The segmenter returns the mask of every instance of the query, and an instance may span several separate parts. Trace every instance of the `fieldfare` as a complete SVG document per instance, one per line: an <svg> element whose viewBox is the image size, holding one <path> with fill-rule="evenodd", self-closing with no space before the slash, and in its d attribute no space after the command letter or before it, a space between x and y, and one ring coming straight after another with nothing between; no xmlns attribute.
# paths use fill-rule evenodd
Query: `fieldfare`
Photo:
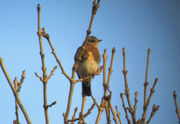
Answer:
<svg viewBox="0 0 180 124"><path fill-rule="evenodd" d="M83 52L82 50L82 47L79 47L75 55L75 60L76 62L79 58L79 57L81 53L82 55L78 65L77 69L76 73L77 72L79 78L84 78L88 76L92 75L98 70L100 61L101 61L101 57L98 49L98 44L101 40L96 38L95 36L90 36L88 39L87 43L84 47ZM82 94L83 98L85 96L91 96L91 78L89 78L82 82ZM82 53L80 52L82 51L82 52Z"/></svg>

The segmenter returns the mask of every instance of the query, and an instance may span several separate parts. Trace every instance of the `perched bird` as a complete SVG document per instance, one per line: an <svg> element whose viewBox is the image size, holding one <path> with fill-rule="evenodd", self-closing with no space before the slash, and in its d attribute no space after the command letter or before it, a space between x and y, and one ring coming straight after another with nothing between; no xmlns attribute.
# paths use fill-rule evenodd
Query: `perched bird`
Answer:
<svg viewBox="0 0 180 124"><path fill-rule="evenodd" d="M82 47L79 47L75 55L75 60L76 62L79 58L80 54L81 54L82 54L81 58L81 61L80 59L77 69L76 73L77 72L79 78L84 78L93 74L98 70L100 61L101 61L101 57L98 49L98 43L103 40L98 39L94 36L90 36L88 39L87 43L84 47L83 52L82 50ZM82 94L83 98L85 96L91 96L91 79L88 79L82 82ZM80 52L82 51L82 52L82 53Z"/></svg>

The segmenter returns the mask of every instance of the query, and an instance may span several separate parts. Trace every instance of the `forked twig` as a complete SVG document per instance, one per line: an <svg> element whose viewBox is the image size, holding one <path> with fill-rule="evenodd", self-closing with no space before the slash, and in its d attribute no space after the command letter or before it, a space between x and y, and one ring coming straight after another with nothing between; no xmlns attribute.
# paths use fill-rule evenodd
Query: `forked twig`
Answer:
<svg viewBox="0 0 180 124"><path fill-rule="evenodd" d="M125 95L127 99L129 107L128 108L128 109L131 114L133 123L136 123L136 115L135 110L133 110L130 98L130 93L128 85L127 75L126 64L126 51L124 47L123 50L123 71L125 86ZM128 121L128 123L130 123L129 119ZM127 114L125 115L127 116ZM128 119L127 117L126 118Z"/></svg>
<svg viewBox="0 0 180 124"><path fill-rule="evenodd" d="M3 60L4 59L0 58L0 64L5 76L6 76L6 78L11 88L16 99L18 104L24 115L28 124L32 124L28 115L28 114L25 109L19 97L18 93L17 93L15 88L14 87L12 82L9 76L7 71L3 62Z"/></svg>
<svg viewBox="0 0 180 124"><path fill-rule="evenodd" d="M18 83L17 91L20 92L21 87L23 82L24 82L26 72L25 69L22 73L20 83Z"/></svg>
<svg viewBox="0 0 180 124"><path fill-rule="evenodd" d="M146 124L149 124L152 118L155 114L157 111L158 109L159 111L159 104L157 107L154 103L151 114Z"/></svg>
<svg viewBox="0 0 180 124"><path fill-rule="evenodd" d="M90 108L88 110L83 116L82 114L82 118L86 118L91 112L93 110L95 106L95 104L92 104ZM80 120L80 117L78 118L73 117L75 118L71 120L68 120L68 122L74 122Z"/></svg>
<svg viewBox="0 0 180 124"><path fill-rule="evenodd" d="M98 110L98 115L96 119L96 124L100 123L99 122L104 109L105 107L107 119L108 123L110 123L110 113L108 105L108 103L104 98L108 97L107 96L107 93L109 89L109 85L112 72L112 68L115 52L115 48L113 48L112 51L111 63L110 64L108 78L107 83L106 80L106 66L107 56L107 52L106 48L104 51L103 58L103 80L104 94L103 99L102 97L100 108L98 109L99 111Z"/></svg>
<svg viewBox="0 0 180 124"><path fill-rule="evenodd" d="M51 107L51 106L56 104L56 102L51 103L53 104L48 105L47 102L47 85L48 81L53 74L55 70L58 67L56 66L54 67L49 76L47 76L47 70L45 64L45 56L43 51L42 38L43 34L44 36L44 30L42 33L40 23L41 23L40 20L40 16L41 12L40 14L41 8L39 3L37 7L38 15L38 32L37 32L39 40L40 52L41 59L42 65L43 76L42 77L40 76L36 73L35 74L43 83L43 90L44 102L44 106L43 104L44 109L46 124L49 124L49 121L48 108Z"/></svg>

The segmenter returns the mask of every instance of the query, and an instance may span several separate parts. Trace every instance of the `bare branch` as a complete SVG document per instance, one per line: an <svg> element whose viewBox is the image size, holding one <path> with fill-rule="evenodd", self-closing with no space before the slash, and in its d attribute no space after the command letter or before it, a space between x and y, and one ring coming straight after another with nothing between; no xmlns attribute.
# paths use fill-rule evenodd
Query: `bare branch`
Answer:
<svg viewBox="0 0 180 124"><path fill-rule="evenodd" d="M18 103L15 97L15 108L16 120L13 121L18 124L19 124L19 114ZM15 78L14 83L14 87L16 91L17 91L18 87L18 83L17 78ZM17 92L17 93L18 93L19 92Z"/></svg>
<svg viewBox="0 0 180 124"><path fill-rule="evenodd" d="M95 104L92 104L90 109L88 109L88 110L83 116L82 114L82 118L86 118L91 112L94 108L95 106ZM68 122L74 122L80 120L80 118L75 118L71 120L68 120Z"/></svg>
<svg viewBox="0 0 180 124"><path fill-rule="evenodd" d="M147 95L147 91L148 81L148 77L149 63L149 59L151 50L149 48L147 54L147 59L146 72L145 78L144 91L144 104L146 104L146 101L147 97L146 99Z"/></svg>
<svg viewBox="0 0 180 124"><path fill-rule="evenodd" d="M112 106L111 102L112 92L110 92L110 95L108 97L108 103L110 107L111 111L113 115L113 120L114 120L116 124L118 124L117 117L116 119L116 114Z"/></svg>
<svg viewBox="0 0 180 124"><path fill-rule="evenodd" d="M74 113L72 117L72 120L75 120L75 118L78 108L76 107L74 111ZM71 124L74 124L74 121L72 121Z"/></svg>
<svg viewBox="0 0 180 124"><path fill-rule="evenodd" d="M98 107L96 108L100 109L100 107L97 102L95 98L94 98L92 94L91 95L92 100L93 98L94 104Z"/></svg>
<svg viewBox="0 0 180 124"><path fill-rule="evenodd" d="M150 91L150 94L146 102L146 103L143 108L144 112L143 110L142 121L144 123L145 123L144 120L145 122L146 114L147 110L150 103L151 98L153 93L154 93L154 89L158 81L158 78L156 78L154 82L153 86Z"/></svg>
<svg viewBox="0 0 180 124"><path fill-rule="evenodd" d="M134 118L136 118L136 114L137 106L138 96L138 92L135 92L135 99L134 110L133 115L134 113Z"/></svg>
<svg viewBox="0 0 180 124"><path fill-rule="evenodd" d="M131 124L131 122L128 115L127 109L125 105L123 94L121 93L120 95L123 105L124 110L126 115L126 118L128 122L128 124Z"/></svg>
<svg viewBox="0 0 180 124"><path fill-rule="evenodd" d="M157 111L158 109L159 111L159 104L157 107L154 103L151 114L146 124L149 124L152 118L155 114Z"/></svg>
<svg viewBox="0 0 180 124"><path fill-rule="evenodd" d="M35 74L40 80L41 81L43 82L43 78L41 77L36 73Z"/></svg>
<svg viewBox="0 0 180 124"><path fill-rule="evenodd" d="M45 32L45 28L43 28L43 30L42 34L44 38L46 38L51 48L52 52L52 53L54 56L58 64L61 69L62 73L67 79L72 80L64 70L63 66L62 66L61 62L57 56L55 50L55 49L52 44L50 40L50 39L49 35Z"/></svg>
<svg viewBox="0 0 180 124"><path fill-rule="evenodd" d="M130 112L132 117L133 123L136 123L136 114L132 107L131 101L130 98L130 93L128 85L127 75L126 64L126 51L124 47L123 49L123 69L124 67L123 71L125 84L125 95L127 99L129 107L128 108L129 112Z"/></svg>
<svg viewBox="0 0 180 124"><path fill-rule="evenodd" d="M51 77L52 76L54 75L54 72L57 68L57 66L55 66L48 77L47 78L48 81Z"/></svg>
<svg viewBox="0 0 180 124"><path fill-rule="evenodd" d="M19 93L23 82L25 78L26 71L24 70L21 77L20 83L18 83L18 88L17 90Z"/></svg>
<svg viewBox="0 0 180 124"><path fill-rule="evenodd" d="M28 124L32 124L28 115L28 114L25 109L22 103L21 102L21 101L17 92L16 93L16 89L15 89L11 80L9 76L7 71L6 70L5 66L3 62L3 60L4 59L0 58L0 64L3 71L10 86L17 101L19 106L20 106L21 109L25 117Z"/></svg>
<svg viewBox="0 0 180 124"><path fill-rule="evenodd" d="M56 101L52 102L51 104L46 106L47 108L50 107L51 107L56 104Z"/></svg>
<svg viewBox="0 0 180 124"><path fill-rule="evenodd" d="M132 109L132 107L130 99L130 94L128 85L127 76L126 63L126 52L124 47L123 50L123 64L124 70L123 71L125 83L125 93L128 103L130 109Z"/></svg>
<svg viewBox="0 0 180 124"><path fill-rule="evenodd" d="M82 82L88 79L90 79L94 77L95 75L99 75L102 71L103 70L103 66L101 66L95 73L86 77L76 80L75 79L75 83L80 82Z"/></svg>
<svg viewBox="0 0 180 124"><path fill-rule="evenodd" d="M180 109L178 107L177 98L176 91L173 92L175 107L176 107L176 113L178 117L179 121L180 124Z"/></svg>
<svg viewBox="0 0 180 124"><path fill-rule="evenodd" d="M99 109L97 118L96 119L96 124L99 123L104 107L105 107L107 119L108 123L110 123L110 114L108 105L106 100L103 99L107 97L107 93L109 89L109 85L112 72L112 68L115 52L115 48L113 48L112 53L111 63L110 65L108 77L108 81L106 83L106 66L107 56L107 52L106 48L104 51L103 58L103 81L104 91L104 95L102 99L101 104Z"/></svg>
<svg viewBox="0 0 180 124"><path fill-rule="evenodd" d="M79 115L79 117L80 119L78 124L81 124L82 119L83 121L83 115L82 117L83 113L86 100L87 97L85 96L83 96L82 101L81 111Z"/></svg>
<svg viewBox="0 0 180 124"><path fill-rule="evenodd" d="M38 15L38 31L37 35L38 34L40 49L40 53L42 65L43 77L43 81L40 77L40 75L39 77L36 72L36 75L36 76L40 78L40 79L43 83L43 91L44 99L44 103L43 107L44 105L44 109L46 124L49 124L49 120L48 109L47 105L48 107L47 100L47 80L48 82L47 77L47 70L45 64L45 56L43 50L42 39L42 35L40 23L40 13L41 7L40 9L40 5L39 3L37 7Z"/></svg>
<svg viewBox="0 0 180 124"><path fill-rule="evenodd" d="M120 124L122 124L121 118L120 117L120 113L117 106L116 105L116 110L117 114L116 115L118 118Z"/></svg>

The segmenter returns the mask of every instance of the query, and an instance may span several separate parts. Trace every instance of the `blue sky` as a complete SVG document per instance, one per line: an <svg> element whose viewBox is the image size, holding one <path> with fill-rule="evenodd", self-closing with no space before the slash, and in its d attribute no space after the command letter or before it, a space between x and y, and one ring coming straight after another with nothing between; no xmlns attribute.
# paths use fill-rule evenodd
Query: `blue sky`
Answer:
<svg viewBox="0 0 180 124"><path fill-rule="evenodd" d="M155 89L148 112L148 118L151 111L153 104L160 105L160 109L153 118L151 124L174 124L178 123L172 92L176 90L178 97L179 107L180 105L180 78L179 74L180 52L180 0L153 0L149 1L141 0L136 1L124 0L114 0L112 1L102 0L101 4L94 21L92 29L92 34L103 40L99 47L101 55L106 47L108 56L107 65L109 67L112 47L116 47L116 52L113 67L113 71L109 89L112 90L112 103L114 108L116 104L121 112L122 123L127 123L119 94L124 92L124 80L122 72L123 64L122 48L125 47L127 52L127 60L128 80L132 102L134 102L134 92L138 91L139 94L138 99L137 118L141 117L143 100L143 85L145 80L146 54L149 47L151 50L149 74L148 82L149 80L148 94L157 76L159 80ZM26 70L26 77L20 93L20 97L28 113L33 124L45 123L43 105L43 94L42 84L38 78L33 74L36 72L42 76L41 65L41 61L39 53L39 45L37 33L37 4L41 3L41 26L45 27L50 36L52 42L66 72L71 76L71 71L74 61L74 55L77 48L83 43L89 23L91 12L92 0L79 0L75 1L63 0L60 1L56 0L47 1L43 0L35 1L7 1L1 1L0 8L0 16L1 14L0 27L1 36L0 55L3 59L8 72L12 80L17 76L19 81L23 70ZM62 113L66 111L69 88L69 82L61 73L59 66L48 83L48 102L49 104L56 100L57 104L49 109L50 124L64 123ZM0 71L0 96L1 100L0 104L1 116L0 118L2 123L11 123L15 118L15 111L13 94L4 76L2 71ZM102 80L102 74L93 79L92 84L92 92L100 105L103 93ZM47 70L48 74L57 63L51 53L51 50L45 39L43 41ZM72 117L73 111L77 105L79 114L81 106L81 83L77 83L75 87L73 98L73 102L70 117ZM97 108L95 108L90 116L86 120L87 123L94 123L97 115ZM85 110L86 111L93 102L91 98L88 98ZM24 116L20 113L20 121L22 124L26 123ZM106 123L106 117L103 113L101 123Z"/></svg>

